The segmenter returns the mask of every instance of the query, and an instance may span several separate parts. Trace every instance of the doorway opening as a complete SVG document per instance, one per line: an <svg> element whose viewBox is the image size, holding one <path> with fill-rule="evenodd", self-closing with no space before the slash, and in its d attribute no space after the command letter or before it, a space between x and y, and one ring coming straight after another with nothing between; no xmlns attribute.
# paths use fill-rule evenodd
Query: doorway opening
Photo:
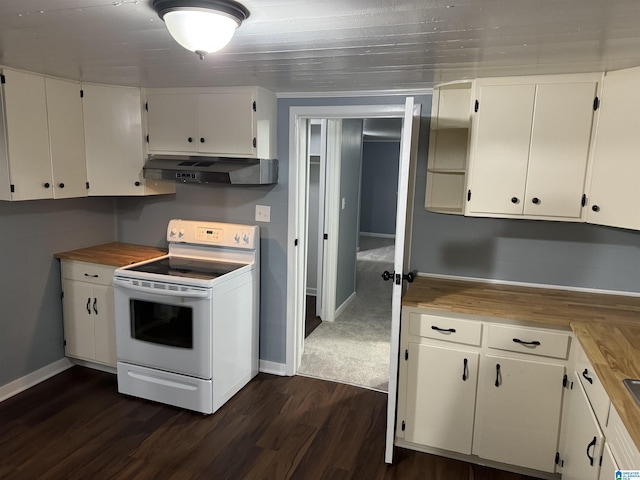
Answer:
<svg viewBox="0 0 640 480"><path fill-rule="evenodd" d="M388 388L391 332L391 285L382 280L382 271L392 271L395 248L396 209L402 120L397 118L371 119L342 119L337 129L327 129L329 119L311 119L308 123L307 156L308 160L307 207L306 307L304 348L297 373L386 392ZM338 205L338 229L331 231L327 222L334 204ZM332 259L325 257L325 250L336 252ZM341 144L338 150L326 147L334 142ZM333 179L339 186L334 189L328 179ZM327 244L338 237L333 249ZM328 138L329 131L341 138Z"/></svg>

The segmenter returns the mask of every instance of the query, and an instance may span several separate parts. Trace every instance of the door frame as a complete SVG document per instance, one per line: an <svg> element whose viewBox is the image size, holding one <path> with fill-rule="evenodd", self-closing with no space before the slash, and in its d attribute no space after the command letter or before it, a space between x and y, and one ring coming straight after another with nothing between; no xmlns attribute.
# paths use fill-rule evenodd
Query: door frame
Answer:
<svg viewBox="0 0 640 480"><path fill-rule="evenodd" d="M304 329L301 324L301 320L304 316L304 292L306 292L307 218L307 187L308 173L306 157L307 122L312 119L355 119L378 118L405 118L405 102L393 105L316 106L294 106L289 108L289 188L288 221L286 334L286 352L285 375L295 375L299 366L303 348L304 336Z"/></svg>

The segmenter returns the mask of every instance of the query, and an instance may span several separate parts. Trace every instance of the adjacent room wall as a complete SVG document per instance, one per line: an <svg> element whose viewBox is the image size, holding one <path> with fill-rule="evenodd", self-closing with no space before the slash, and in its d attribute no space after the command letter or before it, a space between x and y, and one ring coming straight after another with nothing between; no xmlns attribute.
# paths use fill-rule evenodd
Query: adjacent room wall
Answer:
<svg viewBox="0 0 640 480"><path fill-rule="evenodd" d="M12 202L0 202L0 264L2 268L0 279L0 386L5 385L52 363L64 357L60 269L59 261L53 257L54 253L108 242L116 240L114 200L109 198L85 198L79 199Z"/></svg>
<svg viewBox="0 0 640 480"><path fill-rule="evenodd" d="M397 189L400 147L400 141L364 141L363 146L362 177L360 232L387 235L394 235L396 223Z"/></svg>

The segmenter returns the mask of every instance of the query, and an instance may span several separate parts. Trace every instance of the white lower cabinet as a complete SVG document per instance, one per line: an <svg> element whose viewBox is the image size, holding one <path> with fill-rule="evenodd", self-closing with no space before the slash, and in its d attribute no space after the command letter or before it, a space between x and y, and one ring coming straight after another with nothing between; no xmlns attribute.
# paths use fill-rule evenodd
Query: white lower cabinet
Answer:
<svg viewBox="0 0 640 480"><path fill-rule="evenodd" d="M554 474L564 390L563 385L571 333L564 331L526 327L474 319L472 315L445 313L404 306L402 315L396 444L404 447L505 468L520 470L526 473L544 472Z"/></svg>
<svg viewBox="0 0 640 480"><path fill-rule="evenodd" d="M480 374L473 453L483 458L548 472L553 472L555 468L555 455L557 448L563 390L562 381L565 370L565 365L532 360L526 360L486 354L482 359Z"/></svg>
<svg viewBox="0 0 640 480"><path fill-rule="evenodd" d="M113 273L116 268L68 260L62 260L63 313L64 325L65 351L67 356L111 366L116 366L115 323L113 288L111 284Z"/></svg>
<svg viewBox="0 0 640 480"><path fill-rule="evenodd" d="M569 440L564 443L561 454L562 476L563 480L598 480L600 472L600 462L604 441L604 436L592 408L587 395L579 380L573 377L573 391L568 395L567 410L567 416L564 420L564 436ZM613 475L604 478L614 479Z"/></svg>
<svg viewBox="0 0 640 480"><path fill-rule="evenodd" d="M479 353L460 349L419 344L410 342L408 346L408 371L406 401L406 427L404 438L408 441L466 454L471 454Z"/></svg>

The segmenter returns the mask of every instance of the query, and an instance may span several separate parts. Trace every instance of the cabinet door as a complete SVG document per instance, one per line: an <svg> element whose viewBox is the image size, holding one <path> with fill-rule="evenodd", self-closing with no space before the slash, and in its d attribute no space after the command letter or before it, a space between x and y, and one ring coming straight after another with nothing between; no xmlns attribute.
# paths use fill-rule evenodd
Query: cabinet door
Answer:
<svg viewBox="0 0 640 480"><path fill-rule="evenodd" d="M115 323L114 296L112 287L102 286L93 286L93 296L91 308L95 323L95 360L99 362L115 366L116 362Z"/></svg>
<svg viewBox="0 0 640 480"><path fill-rule="evenodd" d="M83 105L87 174L90 185L89 196L112 195L144 195L142 168L144 162L140 90L136 88L101 85L83 85L84 94Z"/></svg>
<svg viewBox="0 0 640 480"><path fill-rule="evenodd" d="M82 101L80 95L80 84L76 82L46 78L45 83L46 87L47 109L53 177L52 185L55 198L66 198L87 196L86 180L87 181L82 110Z"/></svg>
<svg viewBox="0 0 640 480"><path fill-rule="evenodd" d="M468 214L521 214L523 210L523 201L527 170L535 91L535 85L508 85L494 86L479 86L478 92L479 107L474 126L474 143L472 157L471 197L468 203Z"/></svg>
<svg viewBox="0 0 640 480"><path fill-rule="evenodd" d="M148 150L159 152L197 152L199 147L197 124L197 94L148 94L147 99L147 115L149 139Z"/></svg>
<svg viewBox="0 0 640 480"><path fill-rule="evenodd" d="M531 142L524 208L524 215L564 217L577 219L581 217L582 209L581 201L583 193L591 136L594 98L596 94L596 82L586 83L541 84L536 87L535 107L531 138Z"/></svg>
<svg viewBox="0 0 640 480"><path fill-rule="evenodd" d="M256 136L253 124L253 96L251 92L232 92L228 93L198 94L197 116L198 120L198 147L200 152L216 154L223 156L241 156L256 157L256 151L252 143Z"/></svg>
<svg viewBox="0 0 640 480"><path fill-rule="evenodd" d="M91 360L95 358L95 344L94 340L95 334L94 321L94 317L91 312L93 297L92 285L81 282L63 280L63 290L64 294L63 299L64 335L66 343L66 355Z"/></svg>
<svg viewBox="0 0 640 480"><path fill-rule="evenodd" d="M562 365L490 355L482 357L480 369L473 452L483 458L548 472L554 472L559 430L560 415L563 390L562 383L565 367Z"/></svg>
<svg viewBox="0 0 640 480"><path fill-rule="evenodd" d="M587 396L579 380L574 378L572 390L567 394L569 403L567 408L568 416L565 420L566 424L560 455L562 460L562 480L598 480L600 460L604 438L591 407ZM614 479L613 473L609 478Z"/></svg>
<svg viewBox="0 0 640 480"><path fill-rule="evenodd" d="M598 480L610 480L615 479L615 473L618 468L617 464L609 446L605 441L604 447L602 453L602 461L600 467L600 471L599 475Z"/></svg>
<svg viewBox="0 0 640 480"><path fill-rule="evenodd" d="M51 159L49 147L49 133L47 120L45 80L43 76L4 69L3 73L7 82L3 85L9 162L9 174L13 187L12 200L21 200L53 198L52 182Z"/></svg>
<svg viewBox="0 0 640 480"><path fill-rule="evenodd" d="M587 222L591 223L640 230L640 200L637 193L640 182L640 136L638 128L640 105L640 68L609 73L605 76L594 150L590 189L588 196Z"/></svg>
<svg viewBox="0 0 640 480"><path fill-rule="evenodd" d="M479 353L442 347L409 343L406 412L406 425L405 440L416 443L470 455L472 439Z"/></svg>

